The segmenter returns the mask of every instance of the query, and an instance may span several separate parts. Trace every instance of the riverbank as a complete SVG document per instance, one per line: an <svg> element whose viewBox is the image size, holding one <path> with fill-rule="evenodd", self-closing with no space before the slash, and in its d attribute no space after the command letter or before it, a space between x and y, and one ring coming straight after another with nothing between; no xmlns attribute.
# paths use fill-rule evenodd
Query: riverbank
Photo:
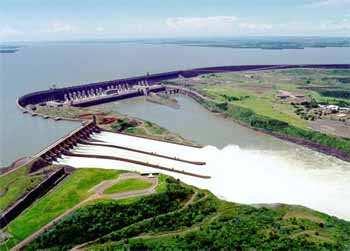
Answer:
<svg viewBox="0 0 350 251"><path fill-rule="evenodd" d="M175 109L179 109L180 107L176 99L170 96L170 94L162 93L150 93L150 95L146 97L146 100L149 102L155 103L161 105L167 106L172 108Z"/></svg>
<svg viewBox="0 0 350 251"><path fill-rule="evenodd" d="M282 121L271 119L258 115L249 109L236 106L234 104L224 105L203 95L192 89L184 88L174 85L168 85L173 88L180 88L181 93L190 97L196 101L211 112L221 114L227 118L233 119L235 123L253 130L290 142L303 146L321 153L333 156L345 161L350 162L350 154L343 149L341 149L314 141L307 138L306 130L296 128ZM83 121L87 119L91 119L94 114L97 118L98 125L105 130L133 135L142 136L154 139L169 141L174 143L187 144L197 146L195 143L185 139L179 135L170 132L154 123L120 114L110 110L107 105L101 105L99 106L84 108L78 108L69 106L59 107L54 107L38 106L35 112L36 116L56 118L58 117L62 120L75 121ZM320 136L329 143L347 140L340 139L317 132L310 132L311 136L315 135L318 140ZM350 153L350 141L349 144L349 151ZM283 126L282 131L280 126Z"/></svg>
<svg viewBox="0 0 350 251"><path fill-rule="evenodd" d="M327 135L316 132L309 131L307 135L307 131L289 125L289 124L282 121L275 120L260 116L248 109L236 106L232 104L228 107L222 103L217 102L208 98L193 90L185 88L181 88L182 93L192 98L211 112L219 113L234 120L234 121L242 126L279 138L279 139L288 141L322 153L333 156L345 161L350 162L350 140L344 139L340 139ZM336 142L345 143L345 146L340 149L333 146L325 145L305 138L314 136L315 134L315 138L320 137L324 138L326 142L330 144L334 141ZM348 152L344 150L348 148ZM296 137L300 135L302 137ZM280 127L282 127L282 131Z"/></svg>
<svg viewBox="0 0 350 251"><path fill-rule="evenodd" d="M44 118L46 117L55 118L59 117L60 120L77 121L82 122L86 120L91 120L94 115L96 118L97 125L101 128L108 131L127 134L134 136L139 136L162 141L193 146L200 146L194 142L190 141L175 133L170 132L166 129L154 123L137 118L135 118L112 111L105 105L101 105L97 106L84 108L79 108L70 106L56 107L37 106L35 113L40 117Z"/></svg>

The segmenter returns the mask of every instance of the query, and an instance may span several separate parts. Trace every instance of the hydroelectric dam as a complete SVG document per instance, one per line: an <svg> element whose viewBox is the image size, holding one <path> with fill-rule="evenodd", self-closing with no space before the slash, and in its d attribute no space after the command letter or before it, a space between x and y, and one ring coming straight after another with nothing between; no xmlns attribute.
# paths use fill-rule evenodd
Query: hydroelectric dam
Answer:
<svg viewBox="0 0 350 251"><path fill-rule="evenodd" d="M90 159L112 160L120 165L122 169L126 162L130 166L147 167L147 172L154 170L169 172L174 172L206 179L211 177L205 173L206 163L196 147L180 145L127 135L102 131L94 121L85 121L81 127L60 139L37 154L33 158L40 158L50 163L63 163L67 160L75 159L87 164ZM70 87L58 88L30 93L18 98L17 103L18 107L25 113L29 112L33 115L37 115L33 108L37 105L51 105L59 106L68 105L78 107L86 107L114 101L146 95L153 92L161 92L165 91L180 92L190 96L195 99L205 98L184 88L177 88L165 86L162 81L179 78L189 78L205 74L213 73L253 71L279 70L296 68L313 69L350 69L350 64L306 64L302 65L253 65L223 66L174 71L128 78L85 84Z"/></svg>
<svg viewBox="0 0 350 251"><path fill-rule="evenodd" d="M159 92L165 90L165 86L161 85L161 81L175 79L180 77L189 78L204 74L229 72L256 71L275 70L299 68L312 69L350 69L350 64L306 64L302 65L251 65L229 66L223 66L213 67L174 71L155 74L147 74L142 76L120 79L92 83L88 83L70 87L60 88L53 88L49 90L39 91L27 94L18 98L17 102L19 107L25 110L29 106L48 102L67 103L74 106L83 107L119 100L145 95L150 92Z"/></svg>
<svg viewBox="0 0 350 251"><path fill-rule="evenodd" d="M295 175L294 171L276 169L274 172L269 172L270 164L266 168L248 169L261 160L259 155L249 154L237 149L226 148L222 150L209 146L203 148L176 144L118 133L114 133L102 130L94 121L82 121L82 126L69 134L59 139L32 157L31 161L38 159L50 164L58 164L80 168L94 167L135 171L147 174L159 172L176 177L189 184L206 189L231 201L237 201L243 203L271 203L280 202L305 205L326 212L341 216L348 217L348 206L344 204L341 208L333 211L327 207L331 204L336 205L332 201L338 195L337 187L320 185L313 175L305 174ZM88 83L77 86L58 88L30 93L18 98L17 105L23 112L38 116L32 108L38 105L46 105L50 107L50 103L60 106L67 105L79 107L86 107L114 101L147 95L152 92L159 92L171 90L181 92L197 100L205 98L183 88L174 89L161 82L178 78L190 78L204 74L229 72L277 70L298 68L313 69L350 69L350 64L327 64L321 65L309 64L307 65L251 65L212 67L168 72L156 74L147 74L143 76L92 83ZM327 200L323 204L318 200L313 200L315 187L317 192L330 190ZM304 180L305 187L296 187L293 198L285 199L285 194L290 192L289 183L297 183ZM266 193L263 197L260 192L258 199L256 191L251 191L249 183L253 172L257 178L253 182ZM279 184L277 193L273 186L267 186L262 177L271 179L271 184ZM275 172L282 172L285 182L280 184ZM239 159L244 159L244 164L247 168L238 170L239 164ZM240 193L229 193L232 186ZM341 186L346 187L348 183L344 182ZM233 163L228 169L227 163ZM268 157L268 162L273 161Z"/></svg>

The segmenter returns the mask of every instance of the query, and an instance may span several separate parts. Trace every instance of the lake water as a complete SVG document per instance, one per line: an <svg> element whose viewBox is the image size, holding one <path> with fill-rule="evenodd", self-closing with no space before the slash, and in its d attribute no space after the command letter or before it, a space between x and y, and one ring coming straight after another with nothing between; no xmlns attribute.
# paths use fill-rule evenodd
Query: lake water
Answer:
<svg viewBox="0 0 350 251"><path fill-rule="evenodd" d="M31 155L79 125L75 123L63 122L56 122L39 118L33 118L20 112L17 108L15 103L17 97L32 91L47 89L54 84L58 87L74 85L95 81L112 79L143 74L190 68L222 65L296 63L350 63L350 48L311 48L303 50L270 50L186 47L167 45L157 45L98 43L37 43L24 45L16 54L0 54L0 166L6 166L19 157ZM272 143L263 136L258 135L257 146L261 144L267 148L275 149ZM216 144L221 147L229 142L224 136L211 136L217 139ZM241 135L240 131L233 124L232 134ZM245 144L244 137L237 137L235 143ZM183 132L185 136L193 135L191 131Z"/></svg>

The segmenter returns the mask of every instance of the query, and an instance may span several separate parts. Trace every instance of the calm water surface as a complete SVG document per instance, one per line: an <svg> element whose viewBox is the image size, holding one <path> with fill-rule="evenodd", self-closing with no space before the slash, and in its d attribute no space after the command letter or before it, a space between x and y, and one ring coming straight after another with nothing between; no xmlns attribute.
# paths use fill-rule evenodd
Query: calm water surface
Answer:
<svg viewBox="0 0 350 251"><path fill-rule="evenodd" d="M6 166L19 157L31 155L79 125L78 123L56 122L39 118L33 118L20 112L15 105L16 98L31 91L48 89L53 83L60 87L90 82L144 74L148 72L152 73L172 70L221 65L249 64L300 63L350 63L350 48L313 48L302 50L270 50L187 47L168 45L114 44L98 43L88 44L76 43L42 44L27 44L14 54L0 54L0 166ZM212 140L216 140L217 145L225 145L234 138L234 143L241 145L255 145L259 147L274 148L271 140L259 135L248 140L257 143L251 144L242 134L242 129L232 125L231 138L222 134L214 135L215 131L211 132ZM200 140L200 136L192 136L191 125L187 125L180 133L195 140ZM222 122L223 126L228 122ZM252 133L245 130L244 133Z"/></svg>

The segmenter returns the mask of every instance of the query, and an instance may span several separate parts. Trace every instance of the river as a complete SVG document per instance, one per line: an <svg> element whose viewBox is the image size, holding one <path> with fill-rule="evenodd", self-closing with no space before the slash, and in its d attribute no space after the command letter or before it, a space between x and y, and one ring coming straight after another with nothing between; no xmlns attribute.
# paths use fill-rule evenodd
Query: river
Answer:
<svg viewBox="0 0 350 251"><path fill-rule="evenodd" d="M39 118L33 118L20 112L17 108L15 103L17 97L32 91L47 89L54 84L58 87L74 85L95 81L106 80L130 76L174 70L208 66L245 64L312 63L350 63L350 48L310 48L303 50L269 50L189 47L170 45L153 45L109 43L24 43L17 53L5 54L0 54L0 167L8 165L15 159L33 154L52 142L57 138L77 127L78 123L62 122L56 122ZM267 149L271 146L269 141L259 140ZM217 136L218 142L222 141L221 145L228 143L222 136ZM192 133L189 131L183 135L187 136ZM240 135L238 130L235 135ZM243 140L240 144L246 144Z"/></svg>
<svg viewBox="0 0 350 251"><path fill-rule="evenodd" d="M297 168L310 169L317 169L344 171L346 175L350 178L350 163L338 159L334 157L317 152L296 144L284 141L239 125L235 123L231 120L220 115L210 112L192 99L185 96L180 95L176 97L181 109L176 109L146 101L143 97L107 104L107 107L118 112L154 122L161 126L186 138L205 146L213 146L219 149L223 149L228 146L234 146L247 151L252 152L272 155L285 160Z"/></svg>
<svg viewBox="0 0 350 251"><path fill-rule="evenodd" d="M154 122L189 139L193 140L205 146L203 149L186 149L176 154L185 158L193 158L198 161L205 161L207 165L200 167L189 167L185 164L177 165L168 160L157 160L145 158L134 158L151 163L155 160L157 164L210 176L209 180L161 171L165 173L179 178L189 184L209 190L219 197L229 201L249 204L254 203L282 203L302 205L333 215L350 220L350 205L347 200L350 196L350 164L330 156L316 152L301 146L283 141L238 125L231 120L210 112L189 97L183 96L176 96L181 109L176 109L146 101L143 97L111 103L103 105L112 110ZM76 157L65 157L60 163L71 165L77 167L91 167L112 168L151 172L155 169L128 163L109 160L93 159L87 159ZM124 156L114 149L92 146L78 147L77 153L83 153L121 157ZM120 136L109 133L104 133L100 135L95 135L96 139L104 141L109 144L114 144L127 146L135 144L131 139L122 139L126 136ZM171 150L164 145L162 149L157 148L155 143L148 143L139 143L138 149L146 148L150 151L168 153L172 156ZM126 156L132 159L134 155L130 153Z"/></svg>

